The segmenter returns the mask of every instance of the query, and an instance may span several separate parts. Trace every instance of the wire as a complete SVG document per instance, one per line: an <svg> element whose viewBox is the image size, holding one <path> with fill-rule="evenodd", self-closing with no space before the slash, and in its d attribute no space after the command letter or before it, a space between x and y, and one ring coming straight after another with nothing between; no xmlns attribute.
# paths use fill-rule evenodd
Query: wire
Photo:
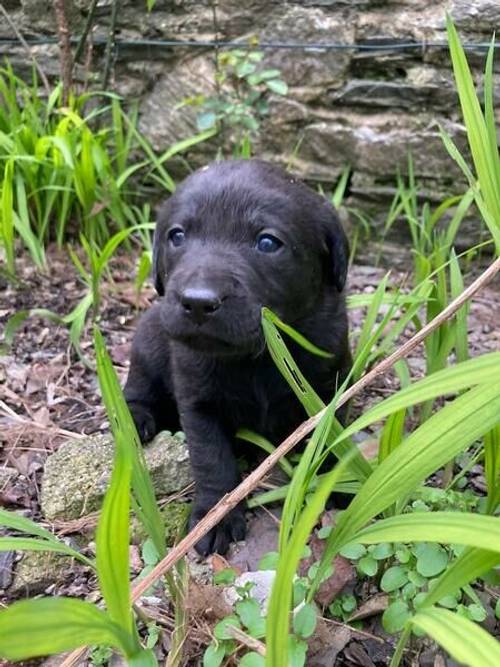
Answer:
<svg viewBox="0 0 500 667"><path fill-rule="evenodd" d="M172 40L138 39L136 40L116 40L113 47L117 49L123 48L146 47L160 48L164 47L175 48L207 48L274 49L312 51L343 51L348 50L362 52L380 52L412 50L424 50L429 48L448 49L448 42L438 42L427 41L409 42L396 42L380 39L377 43L367 44L344 44L329 42L322 43L310 42L259 42L252 44L247 42L216 40ZM43 37L45 38L24 38L28 45L57 44L57 38ZM472 42L463 44L463 48L467 50L486 50L491 46L490 42ZM0 38L0 45L7 44L14 44L19 41L14 38ZM106 38L93 37L94 45L105 46L107 42ZM495 42L494 46L496 49L500 48L500 42ZM78 38L72 38L73 42L78 43Z"/></svg>

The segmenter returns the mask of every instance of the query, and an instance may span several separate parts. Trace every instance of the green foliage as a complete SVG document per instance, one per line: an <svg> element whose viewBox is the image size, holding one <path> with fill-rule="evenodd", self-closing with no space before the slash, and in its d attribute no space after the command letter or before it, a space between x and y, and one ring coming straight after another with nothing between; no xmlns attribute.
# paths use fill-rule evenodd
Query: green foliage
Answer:
<svg viewBox="0 0 500 667"><path fill-rule="evenodd" d="M470 151L472 155L476 174L473 174L449 136L442 130L442 136L446 147L452 157L456 160L469 182L476 203L495 243L496 253L500 253L500 160L497 142L493 96L493 63L495 52L495 38L493 37L487 57L483 84L484 90L483 110L474 87L474 83L460 39L449 15L447 21L448 39L455 80L467 133Z"/></svg>
<svg viewBox="0 0 500 667"><path fill-rule="evenodd" d="M91 567L95 567L94 563L89 559L74 549L70 547L47 530L43 528L33 521L14 512L10 512L6 510L0 509L0 526L12 529L30 537L2 536L0 538L0 551L11 550L17 550L50 551L63 554L74 558ZM33 535L37 537L31 537Z"/></svg>
<svg viewBox="0 0 500 667"><path fill-rule="evenodd" d="M442 519L439 512L407 514L408 500L427 477L465 449L498 422L500 388L498 384L500 356L496 353L460 363L453 367L442 369L401 390L363 415L345 430L334 435L331 406L317 427L294 473L283 512L280 535L280 548L276 578L269 607L267 641L269 665L286 665L289 629L288 613L297 589L292 583L303 548L328 495L329 486L342 472L343 466L352 465L353 450L337 451L342 462L318 482L314 474L327 451L336 451L336 447L362 428L384 417L389 417L390 428L382 430L382 442L387 441L377 468L358 468L359 480L365 480L347 510L339 515L335 528L323 532L327 545L319 567L311 568L312 584L306 586L306 600L311 601L317 587L327 573L327 567L333 556L348 545L355 551L355 542L366 542L364 535L394 526L394 531L388 539L373 539L374 545L357 549L357 570L367 576L375 576L384 560L393 560L382 579L381 586L394 598L384 616L386 628L399 632L427 597L431 579L446 577L451 552L439 543L472 545L492 548L491 531L497 529L496 518L488 528L481 524L482 517L475 514L445 513ZM296 366L279 334L264 313L264 330L271 353L283 374L311 414L323 407ZM409 437L404 435L403 420L406 409L435 397L456 392L463 393L421 424ZM460 604L457 597L457 610L474 618L482 614L475 606ZM384 283L371 302L377 311L384 301L386 287ZM378 521L367 528L362 529L370 520L385 512L390 516L390 507L396 516ZM416 543L409 550L404 543L412 541ZM452 600L443 595L435 602ZM341 606L332 611L343 614Z"/></svg>
<svg viewBox="0 0 500 667"><path fill-rule="evenodd" d="M241 157L250 157L250 138L258 133L262 119L269 113L268 96L270 92L284 96L288 91L287 85L281 78L281 72L277 69L267 69L263 67L264 53L254 44L252 48L223 51L216 54L215 93L209 96L201 94L183 100L182 105L190 105L198 107L197 122L199 132L215 129L224 133L234 130L236 151Z"/></svg>
<svg viewBox="0 0 500 667"><path fill-rule="evenodd" d="M87 93L70 99L67 107L62 104L61 85L56 86L47 100L40 97L35 72L30 86L14 75L11 66L0 69L0 140L1 204L0 243L5 249L8 273L15 274L14 242L18 237L40 269L46 268L45 245L54 239L60 247L78 230L92 247L101 248L118 231L124 230L138 223L141 209L139 205L146 194L143 187L159 184L169 192L176 186L164 166L165 161L212 135L214 131L208 131L179 142L160 156L156 156L149 143L137 130L137 110L132 109L128 116L123 109L120 98L112 93ZM96 107L95 100L106 102Z"/></svg>

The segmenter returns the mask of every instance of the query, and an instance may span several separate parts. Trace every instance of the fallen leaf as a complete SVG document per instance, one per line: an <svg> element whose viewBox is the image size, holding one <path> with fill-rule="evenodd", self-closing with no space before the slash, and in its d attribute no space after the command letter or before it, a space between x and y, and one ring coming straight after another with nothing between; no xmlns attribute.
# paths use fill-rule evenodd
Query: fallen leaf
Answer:
<svg viewBox="0 0 500 667"><path fill-rule="evenodd" d="M359 620L385 611L388 605L388 595L381 593L373 596L366 601L349 617L349 621Z"/></svg>

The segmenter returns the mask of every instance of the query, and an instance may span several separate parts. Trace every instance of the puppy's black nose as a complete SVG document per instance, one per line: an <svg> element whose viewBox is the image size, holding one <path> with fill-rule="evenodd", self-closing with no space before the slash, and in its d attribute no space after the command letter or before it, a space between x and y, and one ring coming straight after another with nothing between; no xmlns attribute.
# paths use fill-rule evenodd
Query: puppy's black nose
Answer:
<svg viewBox="0 0 500 667"><path fill-rule="evenodd" d="M180 294L180 301L184 311L198 323L200 324L217 311L221 304L221 300L215 292L208 288L187 288Z"/></svg>

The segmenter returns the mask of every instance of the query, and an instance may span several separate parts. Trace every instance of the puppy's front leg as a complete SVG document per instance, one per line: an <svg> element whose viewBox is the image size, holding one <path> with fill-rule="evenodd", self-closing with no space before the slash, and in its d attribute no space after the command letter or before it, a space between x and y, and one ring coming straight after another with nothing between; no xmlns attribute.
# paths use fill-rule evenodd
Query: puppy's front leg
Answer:
<svg viewBox="0 0 500 667"><path fill-rule="evenodd" d="M239 478L236 459L232 450L231 438L217 417L215 406L190 406L180 409L181 421L188 445L191 464L196 485L195 498L190 520L191 529L221 498L238 484ZM241 504L230 513L211 531L198 542L195 548L202 556L214 552L225 553L231 541L238 541L245 537L246 529L244 508Z"/></svg>

